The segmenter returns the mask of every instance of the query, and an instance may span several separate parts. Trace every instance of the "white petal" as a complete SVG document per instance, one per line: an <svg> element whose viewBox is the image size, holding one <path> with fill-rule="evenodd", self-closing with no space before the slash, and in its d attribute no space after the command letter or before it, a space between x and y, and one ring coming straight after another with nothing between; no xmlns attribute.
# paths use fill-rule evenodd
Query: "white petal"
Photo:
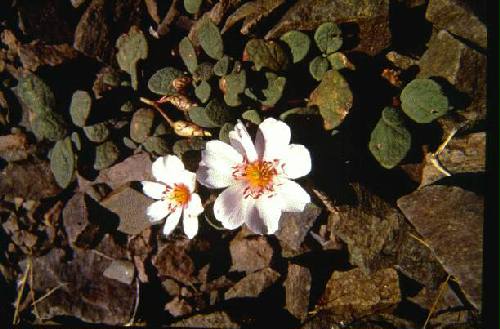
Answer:
<svg viewBox="0 0 500 329"><path fill-rule="evenodd" d="M196 217L204 211L201 200L200 196L196 193L192 193L194 194L191 194L191 199L187 205L184 211L185 215L186 213L191 216L196 216Z"/></svg>
<svg viewBox="0 0 500 329"><path fill-rule="evenodd" d="M309 151L302 145L290 144L288 149L282 160L283 167L283 171L286 176L291 179L295 179L306 175L310 172L311 168L311 159Z"/></svg>
<svg viewBox="0 0 500 329"><path fill-rule="evenodd" d="M154 223L160 221L167 216L170 212L169 207L168 208L169 204L166 200L160 200L162 201L157 201L151 204L147 209L147 215L148 215L151 222Z"/></svg>
<svg viewBox="0 0 500 329"><path fill-rule="evenodd" d="M310 196L299 184L290 180L286 179L281 179L279 183L275 187L276 192L283 202L282 207L282 211L289 212L303 212L305 205L311 201Z"/></svg>
<svg viewBox="0 0 500 329"><path fill-rule="evenodd" d="M157 200L161 199L166 189L166 185L155 182L146 181L142 181L143 190L144 194L145 194L150 197Z"/></svg>
<svg viewBox="0 0 500 329"><path fill-rule="evenodd" d="M257 153L254 145L251 138L242 122L238 120L238 122L233 130L229 134L229 139L231 144L239 153L245 157L251 162L252 162L258 159Z"/></svg>
<svg viewBox="0 0 500 329"><path fill-rule="evenodd" d="M263 160L270 161L282 158L289 145L291 137L291 132L289 126L284 122L271 118L266 119L259 125L259 129L256 136L256 149Z"/></svg>
<svg viewBox="0 0 500 329"><path fill-rule="evenodd" d="M234 167L243 162L243 157L232 146L220 141L210 141L206 145L206 149L202 153L202 158L197 173L197 179L201 184L210 188L223 188L233 183L234 180L233 175Z"/></svg>
<svg viewBox="0 0 500 329"><path fill-rule="evenodd" d="M196 184L196 174L186 170L182 171L184 172L178 174L178 177L176 177L176 183L179 184L184 184L192 194L193 190L194 191Z"/></svg>
<svg viewBox="0 0 500 329"><path fill-rule="evenodd" d="M184 209L183 220L183 226L184 232L189 239L192 239L197 234L198 230L198 216L188 215Z"/></svg>
<svg viewBox="0 0 500 329"><path fill-rule="evenodd" d="M176 181L175 179L179 173L184 172L184 165L180 159L176 156L172 155L167 155L156 159L152 166L152 174L157 180L165 183L171 185Z"/></svg>
<svg viewBox="0 0 500 329"><path fill-rule="evenodd" d="M244 193L245 185L241 183L238 183L230 186L219 195L215 201L214 206L214 213L217 220L221 222L226 229L234 229L242 225L247 216L247 211L251 197L244 199Z"/></svg>
<svg viewBox="0 0 500 329"><path fill-rule="evenodd" d="M163 233L166 237L168 235L174 230L178 223L181 215L182 213L182 209L181 207L177 207L174 212L173 212L166 218L165 223L163 229Z"/></svg>
<svg viewBox="0 0 500 329"><path fill-rule="evenodd" d="M256 204L257 209L260 216L263 222L267 228L267 234L273 234L278 230L280 217L282 212L282 201L279 196L269 197L264 196L257 199Z"/></svg>

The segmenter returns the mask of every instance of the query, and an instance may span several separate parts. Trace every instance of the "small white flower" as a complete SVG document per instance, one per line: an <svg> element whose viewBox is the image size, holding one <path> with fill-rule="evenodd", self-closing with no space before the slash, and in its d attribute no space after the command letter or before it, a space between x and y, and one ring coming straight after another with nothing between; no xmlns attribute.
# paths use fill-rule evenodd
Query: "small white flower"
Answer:
<svg viewBox="0 0 500 329"><path fill-rule="evenodd" d="M259 126L254 145L243 124L239 121L229 135L230 145L216 140L207 142L197 173L197 178L200 183L210 188L228 188L219 195L214 204L214 215L228 229L234 229L245 223L254 233L261 234L265 232L269 235L277 231L282 212L302 212L306 204L310 202L310 196L300 185L291 180L308 174L311 169L311 160L309 152L303 145L290 144L291 133L289 127L285 123L268 117Z"/></svg>
<svg viewBox="0 0 500 329"><path fill-rule="evenodd" d="M159 158L152 164L152 175L161 183L146 181L142 182L143 188L143 192L150 197L159 201L155 202L148 207L147 213L152 223L157 223L167 216L162 233L166 235L171 233L177 225L182 214L184 233L191 239L197 234L198 228L198 215L204 211L199 194L194 193L196 182L196 175L189 171L185 170L184 165L177 156L169 155Z"/></svg>

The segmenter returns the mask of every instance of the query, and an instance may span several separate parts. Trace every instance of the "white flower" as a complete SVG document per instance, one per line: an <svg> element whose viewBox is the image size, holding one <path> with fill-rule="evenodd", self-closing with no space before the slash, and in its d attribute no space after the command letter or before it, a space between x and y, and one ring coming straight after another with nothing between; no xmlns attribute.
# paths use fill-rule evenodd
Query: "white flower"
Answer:
<svg viewBox="0 0 500 329"><path fill-rule="evenodd" d="M171 233L177 225L182 214L184 233L191 239L197 234L198 228L198 215L204 211L199 195L194 192L196 181L196 175L189 171L185 170L182 162L177 156L169 155L159 158L152 164L152 175L161 183L146 181L142 182L144 193L153 199L160 200L151 204L147 209L147 213L152 223L157 223L167 216L162 233L166 235Z"/></svg>
<svg viewBox="0 0 500 329"><path fill-rule="evenodd" d="M291 133L289 127L285 123L268 117L259 126L254 145L243 124L239 121L229 135L230 145L216 140L207 142L197 173L197 178L200 183L210 188L228 188L219 195L214 204L214 215L228 229L234 229L245 223L255 233L260 234L264 233L267 226L267 234L272 234L278 229L281 212L302 212L306 204L310 202L310 196L300 185L291 180L308 174L311 169L311 160L309 152L303 145L290 144Z"/></svg>

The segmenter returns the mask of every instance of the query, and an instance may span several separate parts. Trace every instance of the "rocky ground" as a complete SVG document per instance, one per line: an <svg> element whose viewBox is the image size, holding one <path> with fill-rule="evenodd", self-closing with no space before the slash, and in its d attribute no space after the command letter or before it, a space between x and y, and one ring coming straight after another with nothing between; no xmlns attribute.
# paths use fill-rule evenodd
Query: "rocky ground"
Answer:
<svg viewBox="0 0 500 329"><path fill-rule="evenodd" d="M267 0L245 1L70 0L8 1L0 3L0 290L0 322L7 324L47 324L170 325L176 327L231 328L262 327L272 319L285 328L481 328L486 134L486 57L487 41L485 1L459 0ZM158 156L172 153L181 157L188 168L195 171L205 142L215 137L224 140L237 118L243 118L251 129L265 117L280 117L291 126L293 143L303 144L312 152L312 174L298 181L313 196L303 213L284 213L276 235L255 235L244 227L231 231L222 229L210 210L217 193L199 186L207 210L200 217L200 231L193 240L187 239L180 228L167 238L161 234L161 225L151 226L144 212L153 201L143 194L139 182L152 179L151 164ZM318 48L289 70L288 61L295 61L304 49L291 47L288 31L303 31L312 41L317 27L326 22L336 23L341 30L324 44L316 40ZM425 118L408 106L422 100L405 88L410 82L431 77L446 105L437 104ZM178 96L170 83L175 78L189 76L187 98L165 104L153 103L162 96ZM244 87L260 79L267 79L268 87L261 90ZM189 129L179 130L160 114L188 124ZM261 40L257 51L246 43L253 37ZM396 120L390 116L401 109L406 115ZM282 44L289 43L293 57L283 51ZM192 101L208 105L193 110ZM216 32L203 26L209 19ZM231 74L226 61L235 61ZM392 146L389 152L382 152L385 144ZM225 45L219 47L219 30Z"/></svg>

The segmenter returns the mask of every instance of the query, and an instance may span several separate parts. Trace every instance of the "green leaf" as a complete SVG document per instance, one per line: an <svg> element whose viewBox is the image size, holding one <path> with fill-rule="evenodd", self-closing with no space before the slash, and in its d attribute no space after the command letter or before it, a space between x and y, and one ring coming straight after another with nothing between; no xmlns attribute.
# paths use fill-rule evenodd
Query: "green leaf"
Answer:
<svg viewBox="0 0 500 329"><path fill-rule="evenodd" d="M194 137L187 139L183 139L175 142L172 149L173 153L180 158L182 158L184 154L185 153L189 151L199 151L205 149L206 141L202 139L204 138L198 137Z"/></svg>
<svg viewBox="0 0 500 329"><path fill-rule="evenodd" d="M196 81L207 81L213 76L214 72L214 67L211 63L205 62L202 63L198 65L198 66L193 73L193 79Z"/></svg>
<svg viewBox="0 0 500 329"><path fill-rule="evenodd" d="M272 72L266 72L265 77L267 81L267 87L257 92L252 88L247 88L244 93L250 98L261 103L263 105L271 107L275 105L281 98L286 84L286 77L281 77L276 74ZM263 96L257 96L261 94Z"/></svg>
<svg viewBox="0 0 500 329"><path fill-rule="evenodd" d="M226 104L233 107L241 105L241 101L239 95L243 93L245 89L246 85L246 71L243 70L238 73L232 73L225 76L220 79L219 84L220 88L224 94L224 100Z"/></svg>
<svg viewBox="0 0 500 329"><path fill-rule="evenodd" d="M205 81L201 81L201 82L195 89L195 94L197 98L202 102L200 103L205 103L209 100L211 93L211 87L209 83Z"/></svg>
<svg viewBox="0 0 500 329"><path fill-rule="evenodd" d="M116 57L119 65L121 69L130 74L133 89L138 90L138 82L137 63L142 59L146 59L148 55L148 46L147 41L142 31L136 26L132 26L127 34L122 34L117 40L116 45L118 49Z"/></svg>
<svg viewBox="0 0 500 329"><path fill-rule="evenodd" d="M131 120L130 125L130 136L132 140L138 143L143 143L151 134L152 129L154 121L155 114L153 110L148 108L141 108L135 112Z"/></svg>
<svg viewBox="0 0 500 329"><path fill-rule="evenodd" d="M340 70L346 68L351 70L355 70L355 67L343 53L339 52L335 52L327 56L327 58L331 65L332 69L336 70Z"/></svg>
<svg viewBox="0 0 500 329"><path fill-rule="evenodd" d="M225 105L225 104L216 99L211 100L205 108L201 107L192 107L188 112L189 118L196 124L202 127L207 128L211 128L220 127L233 118L229 110Z"/></svg>
<svg viewBox="0 0 500 329"><path fill-rule="evenodd" d="M206 111L207 110L203 107L195 106L197 107L191 107L188 112L189 119L194 123L199 126L205 128L215 128L219 126L217 124L212 122L208 117Z"/></svg>
<svg viewBox="0 0 500 329"><path fill-rule="evenodd" d="M211 19L207 17L203 17L200 25L198 31L198 39L202 48L208 56L214 59L218 60L222 58L224 54L224 50L223 41L221 35L217 26L213 23Z"/></svg>
<svg viewBox="0 0 500 329"><path fill-rule="evenodd" d="M143 144L144 148L150 153L151 153L162 156L168 154L169 150L168 145L166 139L158 136L149 136Z"/></svg>
<svg viewBox="0 0 500 329"><path fill-rule="evenodd" d="M248 60L254 63L256 70L260 70L263 68L267 68L274 71L286 70L289 64L289 60L287 52L277 43L274 41L266 41L262 39L252 39L246 43L244 54L244 60Z"/></svg>
<svg viewBox="0 0 500 329"><path fill-rule="evenodd" d="M229 137L229 132L233 130L235 126L233 123L231 123L227 122L229 123L225 123L221 128L219 132L219 140L220 140L228 144L230 144Z"/></svg>
<svg viewBox="0 0 500 329"><path fill-rule="evenodd" d="M296 107L298 108L293 108L282 113L279 117L280 120L285 121L289 118L295 116L315 115L319 115L317 108L311 107Z"/></svg>
<svg viewBox="0 0 500 329"><path fill-rule="evenodd" d="M88 126L82 127L87 138L92 142L99 143L103 142L109 137L110 133L110 132L107 126L104 122L103 122Z"/></svg>
<svg viewBox="0 0 500 329"><path fill-rule="evenodd" d="M309 51L310 47L310 39L308 35L302 32L293 30L286 33L280 37L280 40L287 44L290 49L293 60L293 64L299 62L305 58Z"/></svg>
<svg viewBox="0 0 500 329"><path fill-rule="evenodd" d="M247 110L242 114L242 118L255 124L258 125L262 122L262 119L258 111L254 110Z"/></svg>
<svg viewBox="0 0 500 329"><path fill-rule="evenodd" d="M86 122L90 114L91 109L92 101L91 97L88 92L79 90L73 93L71 102L70 107L70 112L71 118L73 122L76 126L82 127L86 125Z"/></svg>
<svg viewBox="0 0 500 329"><path fill-rule="evenodd" d="M193 15L199 12L202 2L202 0L184 0L184 6L185 10L190 14L194 14Z"/></svg>
<svg viewBox="0 0 500 329"><path fill-rule="evenodd" d="M314 38L319 49L324 53L328 55L337 51L341 48L343 41L341 35L341 31L336 24L329 22L323 24L318 27L315 33Z"/></svg>
<svg viewBox="0 0 500 329"><path fill-rule="evenodd" d="M404 159L411 146L411 135L406 128L401 114L395 108L388 107L383 110L381 119L378 122L371 134L369 145L370 151L378 162L385 168L390 169L394 167Z"/></svg>
<svg viewBox="0 0 500 329"><path fill-rule="evenodd" d="M137 145L129 138L125 136L122 140L124 145L130 149L135 150L137 147Z"/></svg>
<svg viewBox="0 0 500 329"><path fill-rule="evenodd" d="M325 73L321 82L311 94L309 100L308 106L318 106L321 115L322 115L324 122L324 128L327 130L333 129L342 123L352 106L353 98L349 85L339 72L335 70L330 70Z"/></svg>
<svg viewBox="0 0 500 329"><path fill-rule="evenodd" d="M80 136L77 132L73 132L71 135L71 139L77 151L81 151L82 147L81 137Z"/></svg>
<svg viewBox="0 0 500 329"><path fill-rule="evenodd" d="M101 170L109 167L117 161L119 157L119 149L112 141L107 141L103 143L96 146L95 152L95 156L94 169L97 170Z"/></svg>
<svg viewBox="0 0 500 329"><path fill-rule="evenodd" d="M224 55L214 66L213 70L216 75L220 77L224 76L225 75L229 72L230 61L232 61L232 59L226 55Z"/></svg>
<svg viewBox="0 0 500 329"><path fill-rule="evenodd" d="M148 86L149 90L159 95L167 96L178 95L178 93L172 85L172 81L176 79L184 76L182 71L172 67L166 67L159 70L155 73L151 77L148 82Z"/></svg>
<svg viewBox="0 0 500 329"><path fill-rule="evenodd" d="M61 115L57 113L50 111L40 114L32 114L30 117L31 129L35 135L39 139L46 139L52 141L56 141L60 140L66 136L67 130L65 122Z"/></svg>
<svg viewBox="0 0 500 329"><path fill-rule="evenodd" d="M33 113L39 114L50 111L53 111L55 107L55 98L53 93L49 86L44 81L34 74L29 73L19 78L17 88L17 94L23 104L29 108Z"/></svg>
<svg viewBox="0 0 500 329"><path fill-rule="evenodd" d="M327 72L329 68L329 64L328 60L321 56L317 56L310 62L309 67L309 71L311 75L315 80L320 81L321 81L325 73Z"/></svg>
<svg viewBox="0 0 500 329"><path fill-rule="evenodd" d="M75 156L72 148L71 137L67 137L64 139L56 142L50 154L50 167L56 181L59 186L66 188L70 184L73 179L74 175L75 163Z"/></svg>
<svg viewBox="0 0 500 329"><path fill-rule="evenodd" d="M179 53L181 57L189 72L193 73L196 69L198 65L196 52L190 40L186 37L184 37L179 44Z"/></svg>
<svg viewBox="0 0 500 329"><path fill-rule="evenodd" d="M441 88L438 83L430 79L415 79L408 84L403 90L401 94L401 102L402 109L410 118L418 123L429 123L443 115L448 111L448 99L443 93Z"/></svg>

